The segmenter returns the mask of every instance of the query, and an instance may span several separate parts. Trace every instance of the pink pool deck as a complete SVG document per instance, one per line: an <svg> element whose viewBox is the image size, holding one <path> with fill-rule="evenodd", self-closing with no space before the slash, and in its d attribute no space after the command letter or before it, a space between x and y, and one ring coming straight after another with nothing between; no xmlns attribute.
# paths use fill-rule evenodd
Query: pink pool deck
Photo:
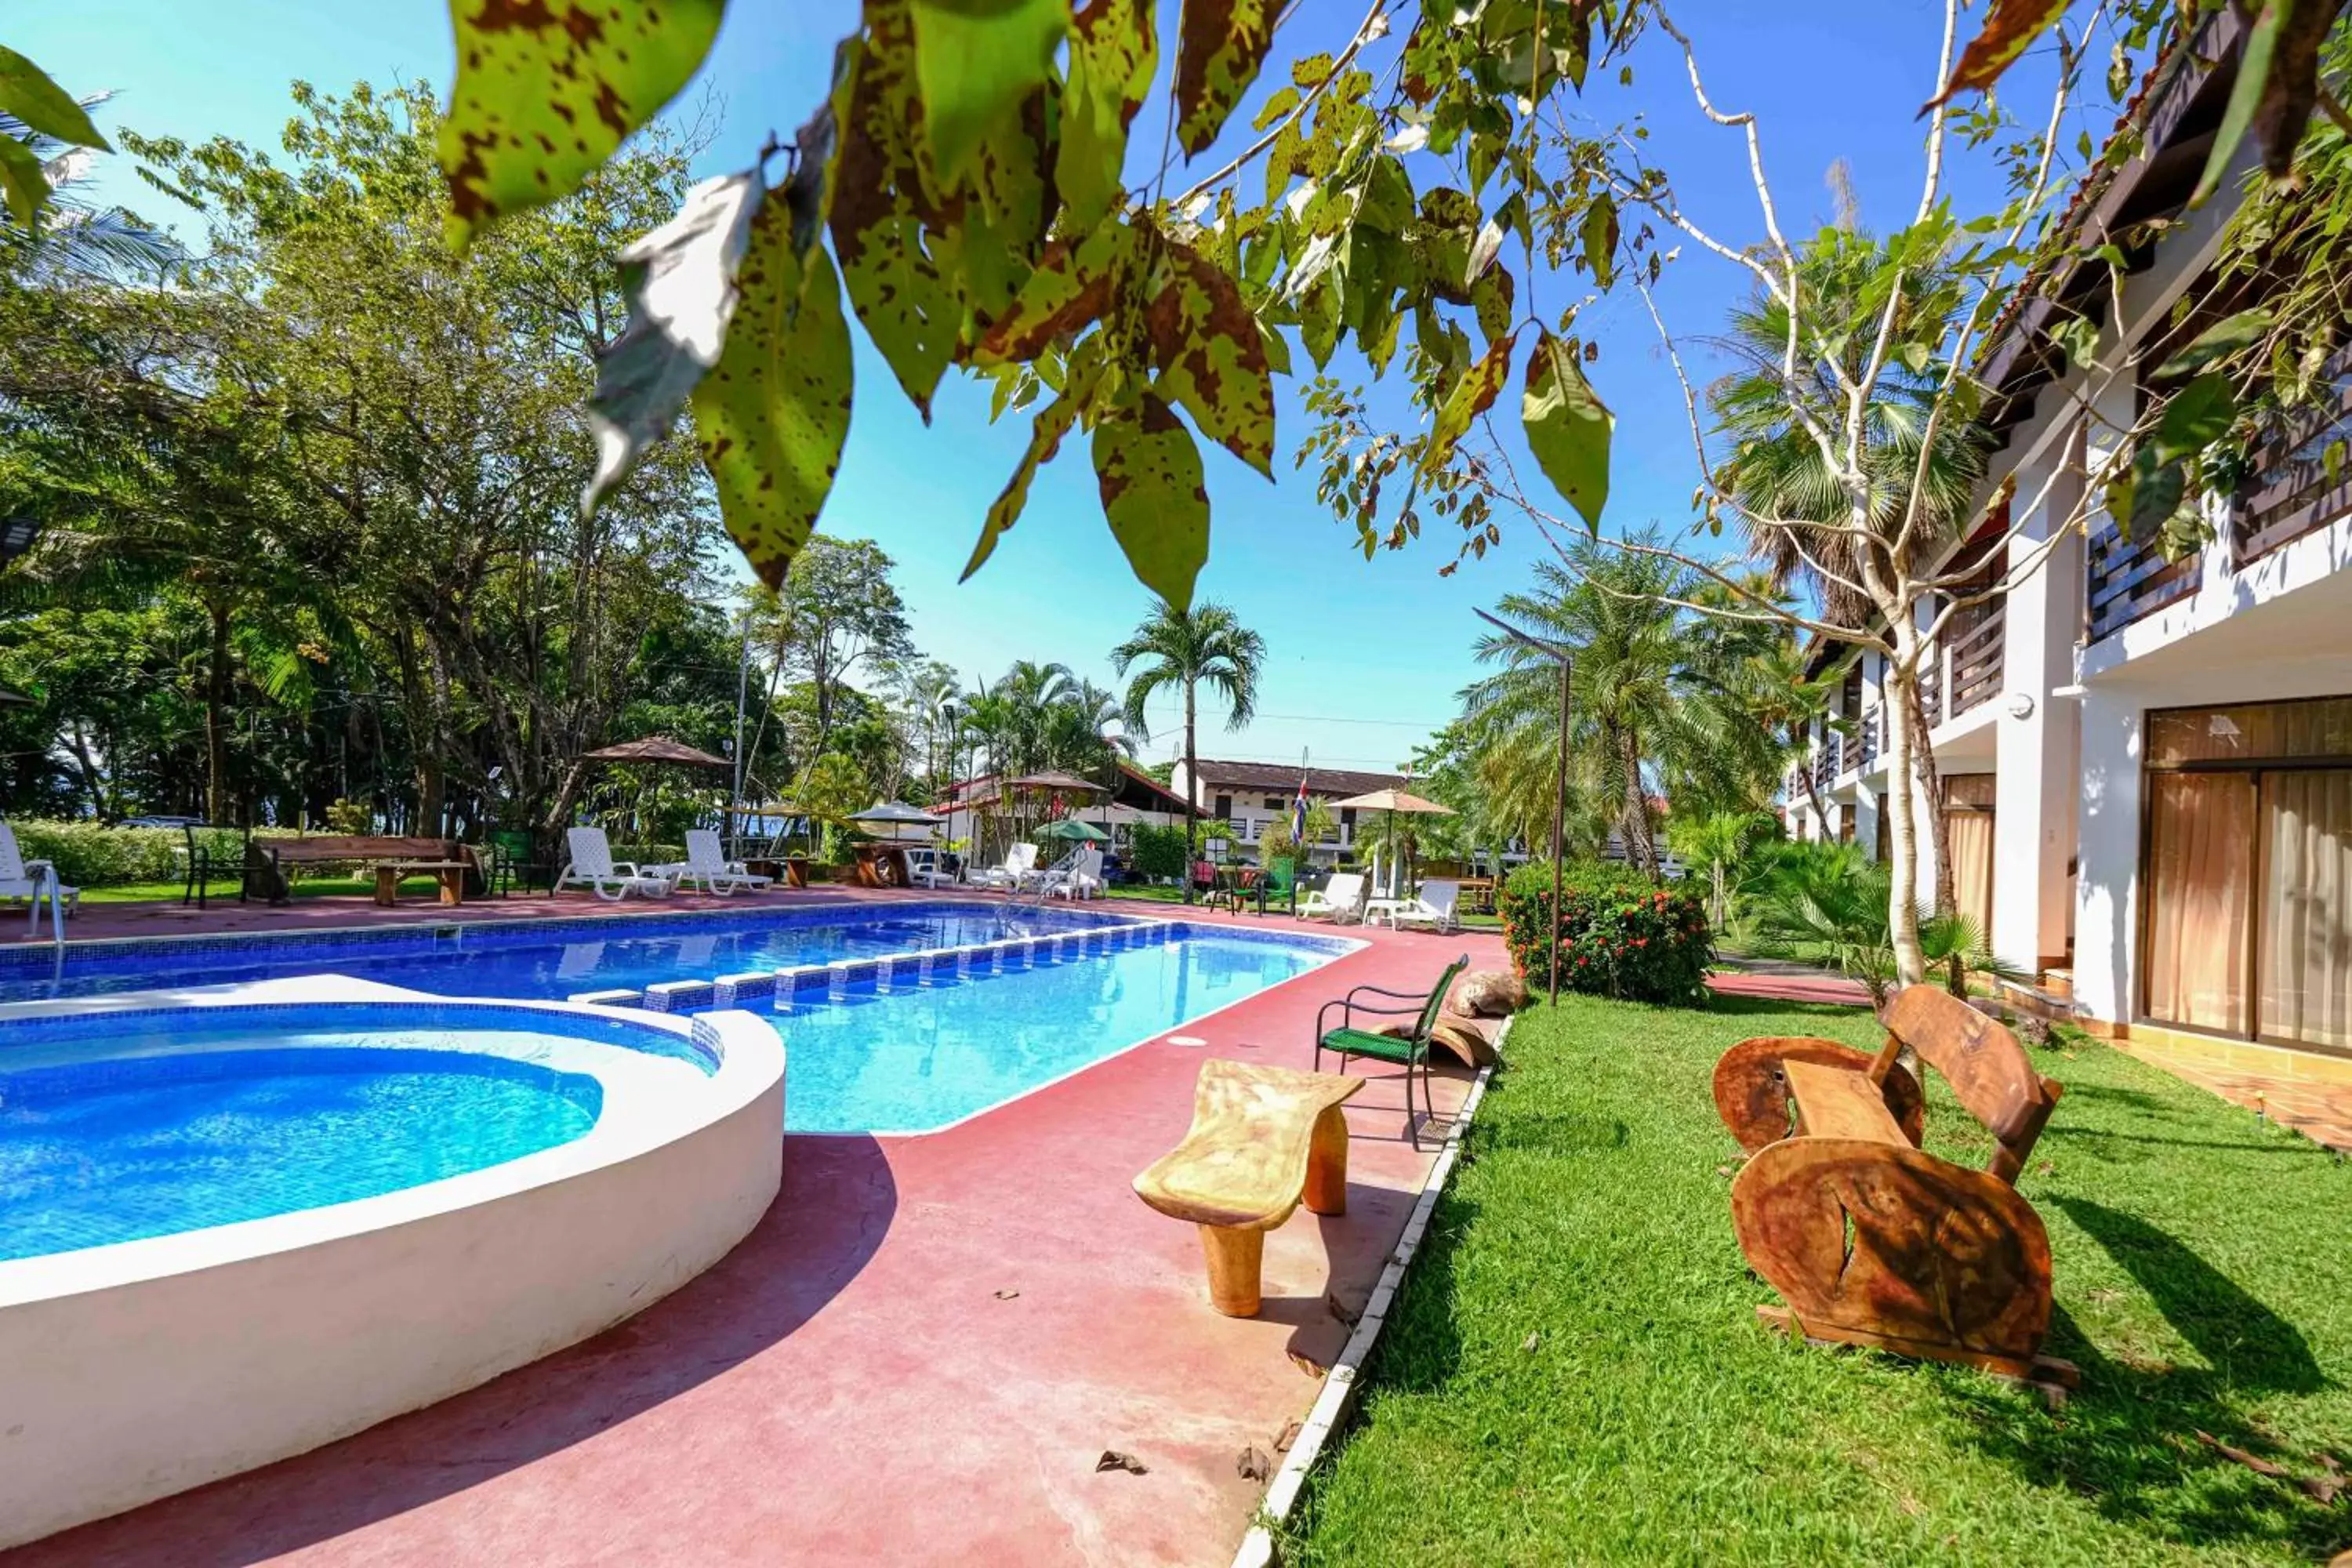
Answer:
<svg viewBox="0 0 2352 1568"><path fill-rule="evenodd" d="M1501 966L1497 938L1354 930L1370 946L1182 1029L1204 1047L1155 1040L943 1133L911 1138L787 1137L782 1195L753 1234L719 1267L626 1324L467 1394L292 1459L19 1549L5 1564L786 1563L1222 1564L1230 1559L1264 1492L1237 1465L1246 1447L1274 1456L1286 1422L1303 1415L1394 1244L1443 1136L1406 1141L1401 1084L1384 1064L1357 1064L1372 1081L1350 1104L1349 1213L1323 1220L1302 1210L1267 1240L1263 1314L1232 1321L1209 1310L1195 1229L1150 1212L1131 1193L1130 1177L1182 1136L1203 1057L1307 1067L1317 1005L1357 984L1424 988L1454 955ZM75 921L77 936L142 934L155 926L95 905ZM341 900L348 924L407 913ZM1468 1075L1440 1076L1440 1110L1460 1105ZM1133 1454L1146 1473L1095 1468L1106 1449ZM1214 915L1208 921L1283 930L1293 921ZM466 908L467 916L540 904L509 899Z"/></svg>

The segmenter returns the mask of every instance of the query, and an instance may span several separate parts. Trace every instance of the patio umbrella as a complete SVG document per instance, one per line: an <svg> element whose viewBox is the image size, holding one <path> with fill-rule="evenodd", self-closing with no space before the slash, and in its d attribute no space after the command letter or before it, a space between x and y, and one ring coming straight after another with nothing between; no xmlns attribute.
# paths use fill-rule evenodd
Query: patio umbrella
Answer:
<svg viewBox="0 0 2352 1568"><path fill-rule="evenodd" d="M894 841L908 839L928 842L939 826L939 817L918 807L899 802L878 802L864 811L854 815L847 820L859 824L876 837L886 837Z"/></svg>
<svg viewBox="0 0 2352 1568"><path fill-rule="evenodd" d="M665 736L654 736L615 744L583 753L583 761L649 763L666 763L728 768L733 765L726 760Z"/></svg>
<svg viewBox="0 0 2352 1568"><path fill-rule="evenodd" d="M1019 788L1047 789L1064 793L1079 792L1104 794L1108 792L1105 786L1085 778L1062 771L1051 769L1009 780L1010 786Z"/></svg>
<svg viewBox="0 0 2352 1568"><path fill-rule="evenodd" d="M1087 843L1109 843L1110 836L1096 826L1075 818L1064 818L1050 823L1038 829L1034 837Z"/></svg>
<svg viewBox="0 0 2352 1568"><path fill-rule="evenodd" d="M1336 809L1379 810L1391 819L1397 813L1444 815L1454 815L1452 809L1400 789L1387 787L1336 802ZM1391 868L1392 879L1395 868L1392 862ZM1392 886L1390 892L1393 894L1397 891Z"/></svg>

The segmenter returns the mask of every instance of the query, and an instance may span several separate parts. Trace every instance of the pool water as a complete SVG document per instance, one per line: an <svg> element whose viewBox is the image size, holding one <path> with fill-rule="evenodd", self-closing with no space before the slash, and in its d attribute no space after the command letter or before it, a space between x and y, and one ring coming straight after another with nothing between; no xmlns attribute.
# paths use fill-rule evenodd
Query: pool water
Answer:
<svg viewBox="0 0 2352 1568"><path fill-rule="evenodd" d="M1196 933L1181 940L1027 969L965 976L952 984L865 992L775 1015L789 1054L786 1129L802 1132L919 1132L943 1128L1329 962L1333 952L1303 944Z"/></svg>
<svg viewBox="0 0 2352 1568"><path fill-rule="evenodd" d="M602 1089L595 1079L462 1048L481 1032L405 1030L400 1047L343 1043L377 1037L194 1030L177 1037L173 1053L69 1060L0 1071L0 1261L71 1250L278 1215L371 1196L482 1169L572 1141L591 1130L601 1110ZM499 1035L509 1046L566 1045L570 1038L515 1030Z"/></svg>
<svg viewBox="0 0 2352 1568"><path fill-rule="evenodd" d="M34 953L0 969L0 1003L81 996L173 985L213 984L331 973L377 981L444 995L556 1000L577 993L767 970L1096 927L1117 921L1075 910L941 901L883 913L868 909L779 910L689 919L606 917L554 931L525 926L467 926L449 938L415 927L307 941L278 939L212 946L142 943L97 952L69 952L60 972Z"/></svg>

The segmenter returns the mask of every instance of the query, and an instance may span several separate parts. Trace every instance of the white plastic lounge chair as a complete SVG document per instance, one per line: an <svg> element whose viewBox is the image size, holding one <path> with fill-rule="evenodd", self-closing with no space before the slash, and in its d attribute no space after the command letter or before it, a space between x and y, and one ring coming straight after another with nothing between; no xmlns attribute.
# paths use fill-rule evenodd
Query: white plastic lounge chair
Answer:
<svg viewBox="0 0 2352 1568"><path fill-rule="evenodd" d="M932 847L911 847L904 850L911 883L928 888L953 885L957 879L956 873L949 868L946 852Z"/></svg>
<svg viewBox="0 0 2352 1568"><path fill-rule="evenodd" d="M0 820L0 898L30 900L29 929L37 931L41 896L46 892L53 895L61 910L68 912L78 907L79 889L56 882L53 864L45 859L24 860L11 826Z"/></svg>
<svg viewBox="0 0 2352 1568"><path fill-rule="evenodd" d="M1101 889L1102 853L1098 847L1087 844L1071 857L1045 874L1040 880L1040 889L1045 896L1068 898L1073 900L1098 895Z"/></svg>
<svg viewBox="0 0 2352 1568"><path fill-rule="evenodd" d="M644 896L668 896L673 885L663 876L646 874L632 862L614 863L606 834L602 828L575 826L566 830L571 858L557 879L556 889L573 886L589 887L599 899L617 902L633 891Z"/></svg>
<svg viewBox="0 0 2352 1568"><path fill-rule="evenodd" d="M1307 890L1297 912L1301 918L1329 920L1342 924L1360 920L1365 878L1360 873L1333 873L1325 888Z"/></svg>
<svg viewBox="0 0 2352 1568"><path fill-rule="evenodd" d="M728 896L741 889L757 890L772 885L772 878L749 873L741 862L725 860L719 834L713 829L692 829L685 834L688 859L672 873L667 868L657 868L671 876L676 884L690 886L698 882L706 892Z"/></svg>
<svg viewBox="0 0 2352 1568"><path fill-rule="evenodd" d="M1010 847L1003 865L974 873L971 879L973 885L1003 890L1018 890L1024 879L1035 877L1038 847L1034 842L1019 842Z"/></svg>
<svg viewBox="0 0 2352 1568"><path fill-rule="evenodd" d="M1425 879L1413 900L1400 901L1387 912L1389 921L1393 927L1417 926L1448 933L1460 928L1457 911L1459 883L1456 879Z"/></svg>

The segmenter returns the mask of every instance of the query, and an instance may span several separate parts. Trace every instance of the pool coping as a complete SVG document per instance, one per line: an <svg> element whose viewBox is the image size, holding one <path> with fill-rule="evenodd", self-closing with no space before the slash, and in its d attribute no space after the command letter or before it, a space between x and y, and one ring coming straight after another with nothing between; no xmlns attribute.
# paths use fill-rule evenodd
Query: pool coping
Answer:
<svg viewBox="0 0 2352 1568"><path fill-rule="evenodd" d="M1495 1042L1497 1059L1480 1068L1423 1183L1412 1213L1343 1349L1328 1372L1317 1399L1270 1480L1257 1513L1232 1560L1232 1568L1276 1568L1278 1559L1272 1528L1288 1521L1307 1477L1354 1407L1357 1375L1375 1348L1388 1315L1419 1251L1438 1200L1442 1197L1517 1016L1507 1019Z"/></svg>

